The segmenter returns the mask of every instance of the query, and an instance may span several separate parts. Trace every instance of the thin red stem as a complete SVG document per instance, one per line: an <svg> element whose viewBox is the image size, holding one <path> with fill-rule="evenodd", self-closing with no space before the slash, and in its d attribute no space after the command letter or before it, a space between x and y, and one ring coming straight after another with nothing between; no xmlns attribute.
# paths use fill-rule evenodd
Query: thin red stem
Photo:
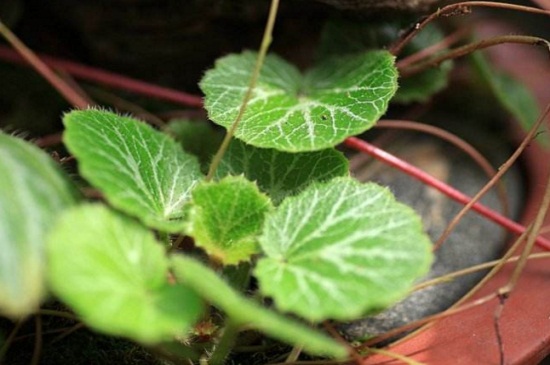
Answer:
<svg viewBox="0 0 550 365"><path fill-rule="evenodd" d="M22 63L29 65L45 79L49 82L51 86L57 90L68 102L76 108L83 109L87 108L90 105L88 100L87 100L80 95L69 85L62 79L30 49L7 27L0 21L0 36L6 39L6 40L15 50L13 53L18 55Z"/></svg>
<svg viewBox="0 0 550 365"><path fill-rule="evenodd" d="M375 126L377 128L383 128L406 129L430 134L448 142L454 145L472 158L473 161L485 172L489 179L493 178L497 173L497 172L483 155L467 142L454 134L438 127L408 120L379 120ZM509 207L506 194L506 190L504 184L500 183L497 187L502 206L502 214L506 216L508 215Z"/></svg>
<svg viewBox="0 0 550 365"><path fill-rule="evenodd" d="M132 78L111 72L54 57L39 54L39 58L47 65L55 69L59 69L64 71L78 79L90 81L115 88L158 99L169 101L191 107L201 108L203 104L200 96L193 95ZM8 47L4 46L0 46L0 59L14 63L25 64L23 60L18 54Z"/></svg>
<svg viewBox="0 0 550 365"><path fill-rule="evenodd" d="M40 59L48 66L62 70L80 79L96 82L116 88L192 107L203 107L202 98L198 96L189 94L131 78L74 62L48 56L40 55ZM466 205L471 199L457 190L438 180L421 170L376 147L356 138L350 138L344 143L350 147L366 153L394 167L439 190L454 200ZM518 234L525 231L525 227L503 216L480 204L475 203L472 208L479 213L504 227L510 231ZM24 60L13 50L4 46L0 46L0 58L15 63L25 64ZM544 249L550 250L550 241L542 237L538 237L536 243ZM471 4L481 4L486 2L472 2Z"/></svg>
<svg viewBox="0 0 550 365"><path fill-rule="evenodd" d="M472 7L485 7L505 9L539 14L550 15L550 11L546 11L541 9L519 5L496 2L492 1L466 1L448 5L438 9L434 12L417 23L400 39L392 46L389 48L391 53L397 56L404 47L415 37L417 33L424 29L427 24L436 19L445 16L464 14L470 13Z"/></svg>
<svg viewBox="0 0 550 365"><path fill-rule="evenodd" d="M465 28L461 28L443 39L443 40L421 50L396 62L396 66L398 69L402 69L422 60L423 59L433 55L440 51L445 50L457 42L465 37L472 30L466 27Z"/></svg>
<svg viewBox="0 0 550 365"><path fill-rule="evenodd" d="M448 196L450 198L462 204L468 204L471 198L450 186L444 183L416 167L400 159L395 156L376 147L363 140L353 137L346 139L344 144L349 147L361 152L366 153L377 159L382 161L387 164L436 189ZM518 234L522 233L527 229L524 226L500 214L481 204L477 203L472 206L472 209L487 218L503 227L509 231ZM536 240L537 245L547 250L550 250L550 240L540 236Z"/></svg>

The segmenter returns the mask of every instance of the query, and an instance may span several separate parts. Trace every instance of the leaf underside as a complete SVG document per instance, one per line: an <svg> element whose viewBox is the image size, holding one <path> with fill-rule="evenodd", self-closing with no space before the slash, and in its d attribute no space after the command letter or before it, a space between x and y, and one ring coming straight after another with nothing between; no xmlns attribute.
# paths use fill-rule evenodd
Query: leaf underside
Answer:
<svg viewBox="0 0 550 365"><path fill-rule="evenodd" d="M405 296L412 283L429 269L431 258L431 245L427 236L423 233L420 219L409 207L397 202L388 190L373 183L361 184L350 178L338 178L325 183L313 184L297 196L286 199L274 212L268 215L260 242L266 257L259 259L255 272L262 293L273 298L278 308L294 313L315 322L327 319L348 320L355 319L368 312L384 308Z"/></svg>

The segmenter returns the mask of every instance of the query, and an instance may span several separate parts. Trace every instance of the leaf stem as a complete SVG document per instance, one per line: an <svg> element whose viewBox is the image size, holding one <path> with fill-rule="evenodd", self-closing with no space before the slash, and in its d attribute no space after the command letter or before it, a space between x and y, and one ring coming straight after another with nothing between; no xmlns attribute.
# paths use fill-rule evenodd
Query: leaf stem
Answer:
<svg viewBox="0 0 550 365"><path fill-rule="evenodd" d="M172 256L172 269L177 279L199 293L204 299L225 312L232 320L241 325L246 325L248 329L254 329L262 332L276 339L293 344L303 344L305 350L315 353L340 358L346 357L347 353L346 348L335 342L327 336L295 320L278 314L239 294L214 272L198 261L184 255ZM204 285L206 281L208 285L206 289Z"/></svg>
<svg viewBox="0 0 550 365"><path fill-rule="evenodd" d="M479 271L493 267L497 265L502 262L502 259L487 262L470 267L447 274L444 275L431 280L425 281L418 284L413 287L412 292L417 291L434 285L443 284L461 276L467 275ZM527 259L529 260L540 259L550 259L550 252L543 252L541 253L530 254ZM522 256L514 256L505 260L504 263L512 263L518 261Z"/></svg>
<svg viewBox="0 0 550 365"><path fill-rule="evenodd" d="M53 68L62 70L78 79L90 81L121 90L128 91L138 94L187 106L197 108L201 108L203 104L200 96L194 95L169 88L160 86L140 80L132 78L108 71L55 57L39 54L40 59L48 66ZM22 62L22 58L18 54L8 47L0 45L0 59L14 63L23 63L26 67L27 63Z"/></svg>
<svg viewBox="0 0 550 365"><path fill-rule="evenodd" d="M31 361L31 365L39 365L42 351L43 344L42 331L42 320L40 315L35 316L35 332L36 334L35 339L35 343L33 351L33 355Z"/></svg>
<svg viewBox="0 0 550 365"><path fill-rule="evenodd" d="M444 231L434 245L434 250L437 250L449 236L454 229L467 212L471 208L482 198L489 189L491 189L510 168L516 161L536 135L538 130L550 112L550 104L548 104L544 112L541 114L536 122L525 137L520 145L508 160L500 167L498 172L490 180L462 209L451 221L447 226Z"/></svg>
<svg viewBox="0 0 550 365"><path fill-rule="evenodd" d="M368 154L381 161L436 189L440 191L452 199L462 204L468 204L471 198L459 191L410 164L383 150L374 146L367 142L355 137L351 137L344 142L346 146ZM486 206L477 202L471 206L475 211L498 224L504 227L509 231L518 234L525 232L526 228L518 223L494 211ZM539 246L546 250L550 250L550 240L539 236L536 241Z"/></svg>
<svg viewBox="0 0 550 365"><path fill-rule="evenodd" d="M500 294L507 294L513 290L516 285L523 270L527 262L528 257L534 246L536 239L543 224L550 207L550 176L549 174L544 195L538 211L535 217L532 230L528 235L526 244L523 250L517 265L513 272L509 282L500 292Z"/></svg>
<svg viewBox="0 0 550 365"><path fill-rule="evenodd" d="M503 268L507 261L524 241L533 228L531 223L526 229L514 242L502 257L486 276L485 275L472 289L450 307L446 312L456 309L461 308L460 306L472 297ZM398 342L405 341L409 338L415 336L427 328L425 325L424 327L413 332L400 339ZM499 298L498 292L492 294L495 298ZM382 341L387 338L385 333L380 341ZM406 329L398 333L406 331Z"/></svg>
<svg viewBox="0 0 550 365"><path fill-rule="evenodd" d="M444 311L421 319L391 330L367 341L356 348L359 351L370 348L372 346L402 333L419 327L428 323L460 313L488 303L498 297L498 293L492 293L459 307L453 307Z"/></svg>
<svg viewBox="0 0 550 365"><path fill-rule="evenodd" d="M84 109L89 106L89 102L72 89L62 78L57 75L31 50L7 27L0 21L0 33L27 62L40 74L73 106L80 109Z"/></svg>
<svg viewBox="0 0 550 365"><path fill-rule="evenodd" d="M444 39L428 47L424 48L419 51L408 56L403 58L396 62L396 66L399 70L409 66L439 52L440 51L445 50L463 38L472 31L470 28L460 28L444 38Z"/></svg>
<svg viewBox="0 0 550 365"><path fill-rule="evenodd" d="M470 13L472 7L487 7L505 9L532 13L539 14L550 15L550 11L548 11L532 7L511 4L488 1L467 1L444 6L423 19L412 27L410 31L405 34L405 36L398 40L389 50L392 54L397 56L401 51L427 24L440 17L465 14Z"/></svg>
<svg viewBox="0 0 550 365"><path fill-rule="evenodd" d="M256 84L269 47L272 41L272 35L278 9L279 4L279 0L271 0L271 4L267 22L255 66L251 76L250 82L235 120L226 134L219 149L213 159L206 177L206 181L212 180L216 170L232 139L241 121Z"/></svg>
<svg viewBox="0 0 550 365"><path fill-rule="evenodd" d="M498 36L472 43L459 47L441 55L436 56L426 60L400 69L400 77L409 77L431 68L439 66L442 62L467 55L475 51L497 45L509 43L536 45L545 46L550 53L550 42L542 38L530 36L512 35L507 35L503 36Z"/></svg>
<svg viewBox="0 0 550 365"><path fill-rule="evenodd" d="M413 359L403 355L390 351L381 349L371 348L367 348L366 351L371 353L383 355L383 356L398 360L406 364L411 365L424 365L424 363L419 362Z"/></svg>
<svg viewBox="0 0 550 365"><path fill-rule="evenodd" d="M0 348L0 362L3 360L9 348L13 342L15 338L15 337L21 328L25 321L21 320L17 322L7 338L4 342Z"/></svg>
<svg viewBox="0 0 550 365"><path fill-rule="evenodd" d="M406 129L430 134L448 142L454 145L472 158L486 174L490 180L497 172L483 155L474 147L466 141L456 135L441 128L434 126L417 122L405 120L379 120L374 128ZM509 209L509 203L506 194L505 186L501 181L497 187L502 207L502 214L508 217Z"/></svg>
<svg viewBox="0 0 550 365"><path fill-rule="evenodd" d="M286 358L285 361L285 363L292 363L297 361L299 357L302 352L303 346L300 346L296 345L298 346L294 346L289 354Z"/></svg>
<svg viewBox="0 0 550 365"><path fill-rule="evenodd" d="M40 315L53 316L60 317L76 321L80 321L79 320L74 314L63 311L45 309L41 309L36 313Z"/></svg>
<svg viewBox="0 0 550 365"><path fill-rule="evenodd" d="M50 345L61 340L66 337L79 330L85 327L84 323L81 322L69 328L62 331L62 333L57 336L50 341L49 342ZM48 332L52 334L52 331Z"/></svg>
<svg viewBox="0 0 550 365"><path fill-rule="evenodd" d="M241 326L236 322L230 319L228 319L222 334L218 342L210 359L209 360L209 364L214 365L222 365L234 346L238 332L240 331Z"/></svg>

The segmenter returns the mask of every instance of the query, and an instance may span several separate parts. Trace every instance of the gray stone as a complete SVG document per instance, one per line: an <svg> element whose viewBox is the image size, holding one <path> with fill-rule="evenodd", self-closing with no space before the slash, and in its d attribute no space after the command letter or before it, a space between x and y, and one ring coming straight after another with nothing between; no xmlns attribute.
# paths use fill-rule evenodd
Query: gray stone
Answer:
<svg viewBox="0 0 550 365"><path fill-rule="evenodd" d="M375 181L390 188L399 200L411 206L422 216L426 230L433 242L437 240L449 222L463 207L435 190L401 172L363 156L354 156L351 161L353 172L358 179ZM453 304L480 280L485 273L478 272L444 284L431 287L414 293L388 310L367 318L341 325L340 330L350 338L359 339L383 333L412 321L440 312ZM507 234L501 227L474 212L469 212L462 220L448 239L436 253L436 258L431 270L425 279L433 278L500 257L507 244ZM437 141L432 138L418 138L402 143L395 153L434 176L448 183L469 196L473 196L488 180L487 175L465 154L452 146ZM519 214L521 198L521 175L517 169L506 175L507 190L514 218ZM502 208L494 188L482 199L482 203L498 211ZM496 151L497 166L507 158L508 151Z"/></svg>

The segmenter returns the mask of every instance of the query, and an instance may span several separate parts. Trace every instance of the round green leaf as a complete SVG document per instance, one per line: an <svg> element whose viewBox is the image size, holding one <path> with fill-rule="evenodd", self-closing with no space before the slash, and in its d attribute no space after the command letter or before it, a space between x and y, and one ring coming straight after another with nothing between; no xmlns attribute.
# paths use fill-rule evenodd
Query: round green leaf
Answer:
<svg viewBox="0 0 550 365"><path fill-rule="evenodd" d="M137 120L101 110L70 111L64 118L65 128L64 141L68 149L77 158L80 172L90 183L101 191L112 205L121 210L140 219L149 226L163 231L174 232L182 231L185 225L184 218L185 206L190 197L190 192L198 180L202 179L199 165L195 157L184 152L178 144L168 136Z"/></svg>
<svg viewBox="0 0 550 365"><path fill-rule="evenodd" d="M53 291L62 301L66 303L91 327L107 334L124 336L143 343L155 343L169 339L176 335L184 335L201 314L202 304L194 292L182 285L171 285L168 281L168 261L163 248L155 239L150 231L132 219L110 210L104 206L88 204L69 210L64 214L50 235L48 242L48 278Z"/></svg>
<svg viewBox="0 0 550 365"><path fill-rule="evenodd" d="M38 308L46 292L44 282L45 258L45 236L61 212L75 203L74 191L63 174L47 154L25 141L0 133L0 306L0 313L11 318L20 318L30 314Z"/></svg>
<svg viewBox="0 0 550 365"><path fill-rule="evenodd" d="M386 48L399 38L403 30L410 26L408 22L372 22L345 20L340 19L327 22L322 32L319 51L319 56L324 57L361 52L371 49L377 49ZM422 102L427 100L433 95L447 86L449 73L452 68L452 62L448 61L435 68L431 68L421 73L399 80L399 88L392 101L401 103ZM403 50L403 57L416 53L443 40L444 34L436 25L429 24L426 29L417 35Z"/></svg>
<svg viewBox="0 0 550 365"><path fill-rule="evenodd" d="M390 191L373 183L363 184L349 178L338 178L326 183L313 184L298 196L287 198L272 214L268 215L260 241L266 257L260 259L255 271L262 293L272 297L279 309L292 312L312 321L319 321L327 319L348 320L354 319L370 311L382 309L400 299L406 294L415 280L428 271L431 260L431 245L427 236L423 233L420 219L410 208L396 201Z"/></svg>
<svg viewBox="0 0 550 365"><path fill-rule="evenodd" d="M244 174L250 181L255 181L263 192L267 193L275 204L280 203L287 196L296 194L315 181L325 181L335 177L349 175L349 162L342 153L333 149L327 149L319 151L303 153L289 153L271 149L256 148L233 139L216 172L218 178L228 175L235 175Z"/></svg>
<svg viewBox="0 0 550 365"><path fill-rule="evenodd" d="M241 176L236 177L227 177L216 183L204 183L193 189L189 233L195 240L196 245L202 247L213 257L226 265L237 264L242 261L249 261L251 256L259 252L257 237L263 224L265 216L272 206L269 198L260 192L255 184Z"/></svg>
<svg viewBox="0 0 550 365"><path fill-rule="evenodd" d="M235 135L239 139L258 147L271 148L292 152L319 150L335 146L346 138L369 129L385 113L389 101L397 89L397 73L392 55L382 50L349 56L333 57L321 63L302 76L296 68L275 55L267 55L259 79ZM206 73L200 84L205 96L205 106L212 121L227 128L231 126L236 118L250 81L251 74L257 55L251 51L236 55L230 55L218 60L214 68Z"/></svg>

